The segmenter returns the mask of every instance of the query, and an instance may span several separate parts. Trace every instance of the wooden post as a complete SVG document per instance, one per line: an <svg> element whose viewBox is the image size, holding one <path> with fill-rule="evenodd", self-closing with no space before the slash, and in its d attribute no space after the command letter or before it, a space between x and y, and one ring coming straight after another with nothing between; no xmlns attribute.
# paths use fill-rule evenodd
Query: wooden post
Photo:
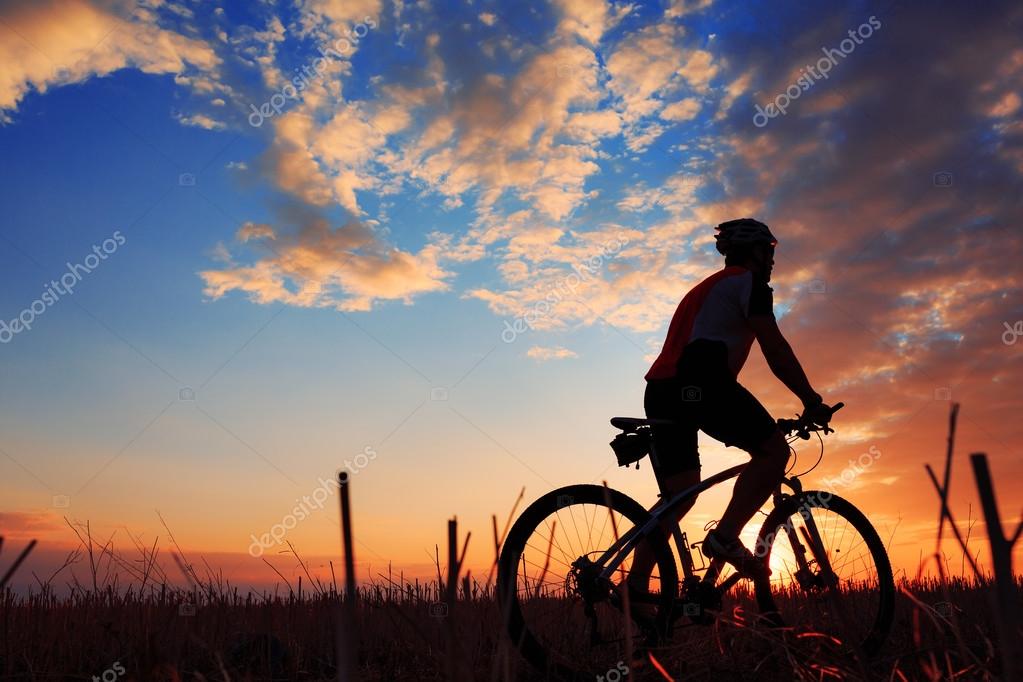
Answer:
<svg viewBox="0 0 1023 682"><path fill-rule="evenodd" d="M1003 665L1002 678L1007 680L1018 679L1016 672L1020 667L1020 647L1018 610L1020 598L1016 588L1012 565L1012 548L1023 530L1023 520L1011 538L1006 538L1003 532L987 460L985 453L972 453L970 458L980 496L989 539L995 578L995 610L998 620L999 638L1001 642Z"/></svg>
<svg viewBox="0 0 1023 682"><path fill-rule="evenodd" d="M351 480L347 472L343 470L338 476L343 549L344 549L345 589L337 632L338 666L338 682L350 682L357 679L358 661L358 641L356 629L356 602L357 598L351 518L350 491Z"/></svg>
<svg viewBox="0 0 1023 682"><path fill-rule="evenodd" d="M458 570L457 535L457 517L448 520L448 574L445 592L446 613L447 621L446 625L447 635L447 680L458 680L455 619L455 602L457 598Z"/></svg>

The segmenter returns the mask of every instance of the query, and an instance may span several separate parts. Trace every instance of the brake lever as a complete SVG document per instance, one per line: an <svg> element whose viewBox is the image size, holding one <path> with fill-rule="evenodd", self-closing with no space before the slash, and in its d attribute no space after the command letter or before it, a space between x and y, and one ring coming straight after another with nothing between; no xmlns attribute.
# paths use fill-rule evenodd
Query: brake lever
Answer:
<svg viewBox="0 0 1023 682"><path fill-rule="evenodd" d="M836 431L830 427L828 422L822 425L813 424L814 427L820 427L818 428L813 428L812 431L822 431L826 435L827 435ZM804 440L808 440L810 437L810 427L804 424L803 426L797 435ZM831 417L844 406L843 402L838 402L833 407L831 411Z"/></svg>

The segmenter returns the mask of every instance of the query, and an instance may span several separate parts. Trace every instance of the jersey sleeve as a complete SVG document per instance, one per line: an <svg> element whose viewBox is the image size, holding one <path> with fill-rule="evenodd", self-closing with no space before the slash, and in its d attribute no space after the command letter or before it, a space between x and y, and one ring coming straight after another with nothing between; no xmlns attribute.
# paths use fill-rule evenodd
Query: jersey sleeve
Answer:
<svg viewBox="0 0 1023 682"><path fill-rule="evenodd" d="M769 315L773 317L773 290L769 287L765 281L754 278L750 294L747 317L758 315Z"/></svg>

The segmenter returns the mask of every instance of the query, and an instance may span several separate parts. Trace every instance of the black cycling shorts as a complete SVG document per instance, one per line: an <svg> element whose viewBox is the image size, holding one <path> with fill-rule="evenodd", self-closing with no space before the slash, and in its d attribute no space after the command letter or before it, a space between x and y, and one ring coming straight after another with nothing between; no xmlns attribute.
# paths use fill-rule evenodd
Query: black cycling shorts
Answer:
<svg viewBox="0 0 1023 682"><path fill-rule="evenodd" d="M736 446L752 454L777 428L776 422L756 398L735 379L727 365L727 350L722 342L699 340L687 346L679 363L679 371L675 378L648 381L644 401L646 417L676 420L677 424L652 426L655 454L650 457L659 484L672 475L700 468L697 434L699 430L729 446Z"/></svg>

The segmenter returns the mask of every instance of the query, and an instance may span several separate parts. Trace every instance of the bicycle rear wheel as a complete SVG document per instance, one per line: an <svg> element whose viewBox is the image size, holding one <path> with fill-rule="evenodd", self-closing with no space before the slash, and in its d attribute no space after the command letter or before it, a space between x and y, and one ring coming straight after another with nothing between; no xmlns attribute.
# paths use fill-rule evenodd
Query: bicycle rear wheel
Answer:
<svg viewBox="0 0 1023 682"><path fill-rule="evenodd" d="M634 500L617 491L593 485L576 485L552 491L529 506L513 525L501 553L498 570L498 597L513 644L534 667L557 679L592 679L613 670L620 676L627 673L629 649L642 645L643 626L665 632L678 587L675 559L662 533L656 527L645 539L656 561L649 584L653 604L633 604L627 617L621 604L618 587L630 573L635 552L626 557L610 581L599 578L598 559L620 536L652 519L649 513Z"/></svg>
<svg viewBox="0 0 1023 682"><path fill-rule="evenodd" d="M890 630L894 611L895 590L891 566L883 543L866 517L848 501L825 491L806 491L785 501L771 512L760 531L756 551L772 569L770 580L757 581L756 590L759 609L766 614L777 614L784 626L793 628L797 634L820 633L834 637L839 647L872 655L880 649Z"/></svg>

